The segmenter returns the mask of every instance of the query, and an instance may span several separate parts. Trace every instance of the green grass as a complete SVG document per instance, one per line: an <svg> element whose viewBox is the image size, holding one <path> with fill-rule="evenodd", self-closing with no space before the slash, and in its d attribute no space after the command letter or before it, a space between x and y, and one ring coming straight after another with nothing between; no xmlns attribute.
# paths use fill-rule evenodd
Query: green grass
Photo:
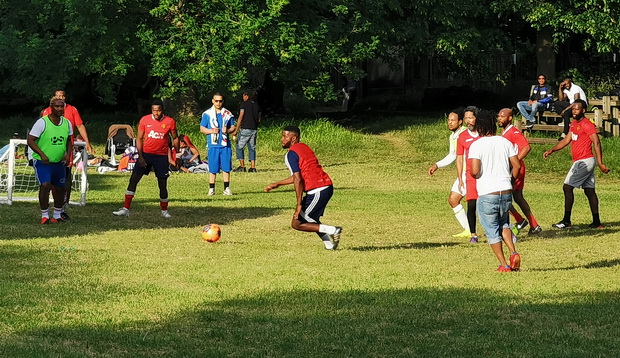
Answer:
<svg viewBox="0 0 620 358"><path fill-rule="evenodd" d="M455 172L453 167L440 170L431 178L425 173L429 165L446 155L448 134L443 121L437 117L412 116L353 123L347 128L324 121L292 121L302 126L302 139L313 148L335 183L335 193L323 221L345 227L339 252L326 252L315 235L293 231L289 226L295 200L291 186L264 193L265 185L288 175L279 143L281 123L268 123L259 131L259 174L235 173L232 178L233 197L224 197L219 176L216 197L206 197L206 175L175 174L169 179L171 221L163 221L159 216L155 178L147 177L139 184L131 218L114 218L110 212L121 206L128 174L91 174L88 206L71 208L72 222L41 227L35 202L0 207L0 357L479 357L486 356L561 357L615 357L620 346L618 276L620 272L619 193L618 139L603 139L606 162L613 172L606 176L596 173L604 230L557 231L549 228L563 213L562 182L571 161L568 148L543 162L544 146L535 145L526 161L529 172L525 194L545 231L535 239L521 234L518 246L523 258L522 273L496 274L497 264L487 244L472 245L450 235L460 231L446 200ZM578 189L572 222L585 227L591 220L585 196ZM219 243L209 244L200 240L200 227L213 222L221 225L224 233ZM101 153L108 124L87 123ZM9 138L12 120L7 120L0 138ZM189 133L198 123L183 121L182 130Z"/></svg>

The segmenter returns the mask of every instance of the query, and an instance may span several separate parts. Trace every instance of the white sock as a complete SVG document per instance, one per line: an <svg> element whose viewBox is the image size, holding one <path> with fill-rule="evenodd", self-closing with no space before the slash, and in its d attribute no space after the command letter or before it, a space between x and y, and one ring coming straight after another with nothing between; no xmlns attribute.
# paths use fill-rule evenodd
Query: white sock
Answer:
<svg viewBox="0 0 620 358"><path fill-rule="evenodd" d="M333 249L333 243L331 242L329 234L324 234L321 236L321 240L322 240L324 244L326 249L330 250Z"/></svg>
<svg viewBox="0 0 620 358"><path fill-rule="evenodd" d="M42 210L41 211L41 217L44 218L48 218L49 220L49 207L48 209Z"/></svg>
<svg viewBox="0 0 620 358"><path fill-rule="evenodd" d="M59 219L61 217L62 209L63 208L58 208L54 207L54 211L53 216L54 219Z"/></svg>
<svg viewBox="0 0 620 358"><path fill-rule="evenodd" d="M336 227L327 225L320 224L319 228L319 232L324 233L331 235L334 235L337 231Z"/></svg>
<svg viewBox="0 0 620 358"><path fill-rule="evenodd" d="M456 218L459 223L463 228L465 230L469 231L469 226L467 218L466 212L461 204L458 204L457 206L453 208L454 213Z"/></svg>

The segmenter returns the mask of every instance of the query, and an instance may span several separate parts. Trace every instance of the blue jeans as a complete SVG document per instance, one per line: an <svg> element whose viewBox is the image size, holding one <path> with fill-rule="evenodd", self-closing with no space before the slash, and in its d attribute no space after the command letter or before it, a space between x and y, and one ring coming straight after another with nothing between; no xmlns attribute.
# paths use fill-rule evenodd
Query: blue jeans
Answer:
<svg viewBox="0 0 620 358"><path fill-rule="evenodd" d="M476 203L479 220L484 229L489 244L495 244L502 241L502 229L505 227L509 227L509 211L512 201L512 193L508 193L497 195L485 195L479 196Z"/></svg>
<svg viewBox="0 0 620 358"><path fill-rule="evenodd" d="M517 103L517 107L519 110L522 116L528 121L533 121L537 114L539 110L540 109L544 107L545 105L544 103L536 102L531 105L528 104L528 101L521 101Z"/></svg>
<svg viewBox="0 0 620 358"><path fill-rule="evenodd" d="M239 132L237 145L236 148L237 160L244 160L244 149L247 144L248 150L248 156L250 161L256 161L256 144L257 130L249 129L241 129Z"/></svg>

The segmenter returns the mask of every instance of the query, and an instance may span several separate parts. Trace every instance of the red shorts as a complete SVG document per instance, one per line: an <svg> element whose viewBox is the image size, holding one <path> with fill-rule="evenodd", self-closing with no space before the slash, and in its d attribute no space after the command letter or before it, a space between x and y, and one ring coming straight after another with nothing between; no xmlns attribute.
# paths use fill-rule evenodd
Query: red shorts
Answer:
<svg viewBox="0 0 620 358"><path fill-rule="evenodd" d="M518 176L515 180L513 186L513 190L523 190L525 181L525 176L526 170L525 165L522 165L519 172Z"/></svg>

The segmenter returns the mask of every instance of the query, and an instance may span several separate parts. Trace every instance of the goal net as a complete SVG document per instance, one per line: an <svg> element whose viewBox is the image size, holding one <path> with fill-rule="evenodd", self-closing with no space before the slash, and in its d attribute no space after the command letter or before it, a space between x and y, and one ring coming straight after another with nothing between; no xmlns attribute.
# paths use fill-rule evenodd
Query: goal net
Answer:
<svg viewBox="0 0 620 358"><path fill-rule="evenodd" d="M29 163L29 149L27 145L27 141L23 139L11 139L8 148L4 153L0 155L0 204L7 204L11 205L13 201L38 201L39 184L35 175L34 169ZM85 142L77 140L74 144L74 155L73 166L71 167L72 177L72 193L71 198L79 199L79 201L73 201L69 204L84 206L86 203L86 196L88 188L87 167L88 156L85 147Z"/></svg>

